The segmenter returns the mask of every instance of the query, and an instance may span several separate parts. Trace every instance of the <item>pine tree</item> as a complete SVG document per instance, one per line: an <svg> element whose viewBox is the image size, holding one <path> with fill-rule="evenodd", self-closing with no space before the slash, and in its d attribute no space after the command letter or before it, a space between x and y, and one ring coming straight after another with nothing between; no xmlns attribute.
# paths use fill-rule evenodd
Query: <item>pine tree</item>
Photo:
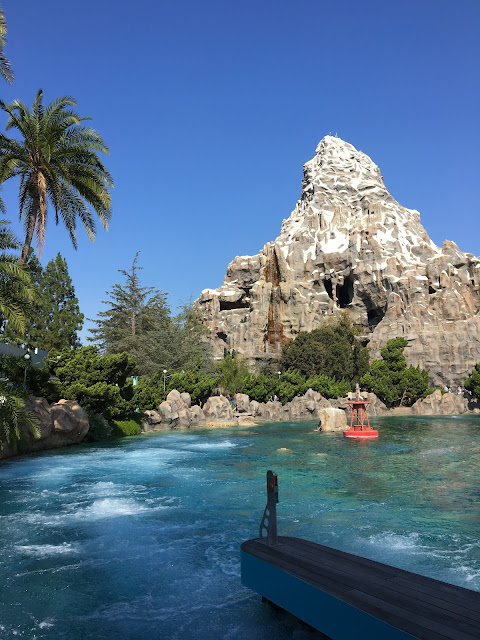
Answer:
<svg viewBox="0 0 480 640"><path fill-rule="evenodd" d="M97 343L103 353L108 354L126 352L135 357L139 375L150 375L161 369L169 369L176 364L176 328L171 319L166 294L152 287L146 287L141 284L139 272L142 268L137 265L139 252L137 252L129 271L119 270L126 280L125 284L115 284L107 293L111 299L101 302L109 306L106 310L99 312L97 319L92 320L97 327L89 330L92 335L88 337L89 341Z"/></svg>
<svg viewBox="0 0 480 640"><path fill-rule="evenodd" d="M70 275L69 275L66 261L59 252L55 259L50 261L45 268L41 277L42 314L36 323L35 330L38 336L36 346L48 351L53 349L60 350L64 348L77 348L81 345L77 332L82 329L84 316L80 311L79 304Z"/></svg>
<svg viewBox="0 0 480 640"><path fill-rule="evenodd" d="M203 371L210 371L212 367L212 351L211 344L204 339L209 335L209 331L202 322L201 315L191 302L181 305L180 311L175 318L175 322L177 329L177 340L178 346L177 350L178 364L177 369L199 369Z"/></svg>
<svg viewBox="0 0 480 640"><path fill-rule="evenodd" d="M27 314L25 325L25 331L21 332L7 325L2 336L2 341L31 349L36 347L49 351L53 349L60 350L64 348L76 348L81 345L77 333L81 330L84 316L80 311L78 302L66 262L59 253L55 260L51 260L43 270L38 259L31 249L25 268L29 271L34 288L36 301Z"/></svg>

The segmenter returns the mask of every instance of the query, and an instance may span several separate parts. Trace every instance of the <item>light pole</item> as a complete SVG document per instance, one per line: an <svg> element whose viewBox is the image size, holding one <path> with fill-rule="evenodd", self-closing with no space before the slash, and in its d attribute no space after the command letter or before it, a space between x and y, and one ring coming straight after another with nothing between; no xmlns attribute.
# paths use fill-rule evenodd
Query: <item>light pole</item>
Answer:
<svg viewBox="0 0 480 640"><path fill-rule="evenodd" d="M27 370L28 362L30 359L31 355L27 352L24 356L25 361L24 378L24 388L26 391L26 386Z"/></svg>
<svg viewBox="0 0 480 640"><path fill-rule="evenodd" d="M278 371L279 372L277 372L279 379L281 375L281 371Z"/></svg>
<svg viewBox="0 0 480 640"><path fill-rule="evenodd" d="M165 368L163 371L163 380L164 392L165 394L166 386L166 377L167 371Z"/></svg>

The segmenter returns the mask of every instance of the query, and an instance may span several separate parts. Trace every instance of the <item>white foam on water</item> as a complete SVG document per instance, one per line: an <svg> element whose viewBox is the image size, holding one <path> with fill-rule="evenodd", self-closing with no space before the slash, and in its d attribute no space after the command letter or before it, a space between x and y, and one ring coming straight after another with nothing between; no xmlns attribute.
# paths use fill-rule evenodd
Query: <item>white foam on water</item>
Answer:
<svg viewBox="0 0 480 640"><path fill-rule="evenodd" d="M231 440L226 440L221 442L203 442L195 443L188 445L188 448L193 449L207 450L224 449L234 448L238 446L237 444L230 441Z"/></svg>
<svg viewBox="0 0 480 640"><path fill-rule="evenodd" d="M147 507L132 499L124 498L103 498L94 502L86 508L80 509L73 514L74 517L83 520L95 520L105 518L134 515L146 511Z"/></svg>
<svg viewBox="0 0 480 640"><path fill-rule="evenodd" d="M54 626L54 619L50 618L38 623L38 627L41 629L50 628Z"/></svg>
<svg viewBox="0 0 480 640"><path fill-rule="evenodd" d="M412 533L405 535L388 532L371 535L368 539L369 543L376 547L383 547L389 550L403 551L407 550L414 553L420 552L421 553L428 549L419 543L420 537L418 533Z"/></svg>
<svg viewBox="0 0 480 640"><path fill-rule="evenodd" d="M59 545L52 545L48 544L40 545L15 545L15 550L24 555L36 557L47 557L70 554L76 554L80 551L77 546L69 543L63 543Z"/></svg>

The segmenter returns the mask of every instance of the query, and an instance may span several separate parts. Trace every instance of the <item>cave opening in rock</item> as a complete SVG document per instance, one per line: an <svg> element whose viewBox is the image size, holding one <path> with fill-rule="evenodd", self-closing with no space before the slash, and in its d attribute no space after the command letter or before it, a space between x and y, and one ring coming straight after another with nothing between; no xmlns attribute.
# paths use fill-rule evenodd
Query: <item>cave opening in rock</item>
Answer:
<svg viewBox="0 0 480 640"><path fill-rule="evenodd" d="M368 311L367 310L368 325L371 330L379 324L383 318L385 314L384 310L380 308L375 308Z"/></svg>
<svg viewBox="0 0 480 640"><path fill-rule="evenodd" d="M330 278L325 278L323 281L325 289L330 299L333 300L333 291L332 282Z"/></svg>
<svg viewBox="0 0 480 640"><path fill-rule="evenodd" d="M344 308L351 304L353 300L354 293L353 280L351 277L345 277L343 285L337 284L336 287L336 294L337 302L340 308Z"/></svg>
<svg viewBox="0 0 480 640"><path fill-rule="evenodd" d="M219 331L221 332L217 332L217 337L221 339L222 341L226 342L227 340L227 334L223 332Z"/></svg>
<svg viewBox="0 0 480 640"><path fill-rule="evenodd" d="M232 310L236 309L249 308L249 302L245 301L242 298L237 301L232 302L228 301L224 301L220 300L220 311L225 311Z"/></svg>
<svg viewBox="0 0 480 640"><path fill-rule="evenodd" d="M434 294L436 293L436 289L434 289L430 284L429 287L429 294Z"/></svg>

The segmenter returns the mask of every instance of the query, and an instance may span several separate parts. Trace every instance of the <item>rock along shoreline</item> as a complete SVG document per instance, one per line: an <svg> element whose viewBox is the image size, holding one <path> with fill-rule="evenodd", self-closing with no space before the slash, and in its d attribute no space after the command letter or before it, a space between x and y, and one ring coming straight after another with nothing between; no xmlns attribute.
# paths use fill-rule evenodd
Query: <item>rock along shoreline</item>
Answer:
<svg viewBox="0 0 480 640"><path fill-rule="evenodd" d="M252 400L245 394L236 394L236 411L224 395L210 397L202 407L192 404L190 394L172 390L156 410L145 411L142 427L142 433L194 428L249 427L262 423L297 421L318 421L322 431L340 432L344 430L350 417L348 397L328 400L310 388L303 396L297 397L283 406L278 400L262 403ZM35 437L25 425L20 425L21 443L11 446L5 443L0 451L0 461L17 456L81 443L89 430L88 415L75 401L65 400L49 405L45 399L30 397L25 406L36 418L40 437ZM363 398L369 402L368 409L369 416L419 416L480 414L480 403L464 396L436 391L423 400L419 400L411 407L389 408L372 393L363 393Z"/></svg>
<svg viewBox="0 0 480 640"><path fill-rule="evenodd" d="M331 409L338 410L346 417L330 421L338 426L331 431L343 429L346 421L350 416L350 407L348 403L348 397L328 400L316 391L309 389L304 396L297 397L284 405L277 401L262 403L251 400L247 394L236 394L236 411L234 411L228 399L223 396L211 396L203 406L193 405L189 394L172 390L156 410L146 411L142 431L146 432L177 429L186 429L198 427L243 426L252 426L260 422L274 422L320 420L329 413ZM459 415L467 413L480 413L479 405L464 396L450 393L442 394L440 390L436 391L423 400L418 401L411 407L403 407L390 409L372 393L362 393L363 397L369 402L368 411L370 416L408 416Z"/></svg>

